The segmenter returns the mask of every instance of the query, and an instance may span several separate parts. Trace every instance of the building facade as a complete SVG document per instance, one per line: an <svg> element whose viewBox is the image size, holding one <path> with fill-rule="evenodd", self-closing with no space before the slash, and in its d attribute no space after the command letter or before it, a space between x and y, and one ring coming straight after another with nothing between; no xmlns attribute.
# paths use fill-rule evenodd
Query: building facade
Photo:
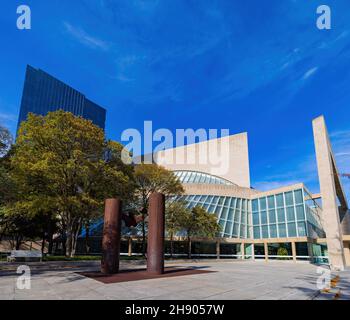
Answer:
<svg viewBox="0 0 350 320"><path fill-rule="evenodd" d="M174 200L184 201L189 209L199 205L216 216L221 227L221 241L237 244L236 256L246 258L263 258L267 260L271 258L279 258L278 248L284 246L293 260L306 259L316 262L328 262L333 270L342 270L346 265L350 265L350 225L348 204L339 177L323 116L313 120L314 137L318 172L320 183L321 194L313 194L301 183L263 192L251 188L250 181L248 147L248 137L245 133L166 150L154 154L154 161L172 171L182 183L186 193ZM227 152L225 170L221 172L207 161L215 148L210 147L219 144L220 153ZM185 162L190 158L191 162Z"/></svg>
<svg viewBox="0 0 350 320"><path fill-rule="evenodd" d="M46 115L49 111L61 110L68 111L76 115L92 121L96 125L103 129L105 128L106 110L88 99L83 94L45 72L39 69L36 69L28 65L26 71L18 124L18 129L22 121L26 120L28 113L32 113L40 115Z"/></svg>

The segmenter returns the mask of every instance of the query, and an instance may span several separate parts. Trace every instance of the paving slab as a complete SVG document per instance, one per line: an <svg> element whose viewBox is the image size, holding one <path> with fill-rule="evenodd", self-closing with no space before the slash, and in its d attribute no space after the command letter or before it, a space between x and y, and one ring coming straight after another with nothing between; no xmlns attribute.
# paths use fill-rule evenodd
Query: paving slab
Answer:
<svg viewBox="0 0 350 320"><path fill-rule="evenodd" d="M0 271L0 300L37 300L41 299L74 300L96 300L101 299L112 300L150 300L157 299L178 300L191 299L195 300L214 299L221 299L278 300L285 299L289 300L332 299L331 295L325 297L321 295L317 287L317 280L319 276L316 265L305 263L281 262L225 261L205 261L193 262L173 262L167 265L187 268L191 267L214 272L203 274L191 274L179 277L151 279L129 282L105 284L77 273L82 271L93 272L98 270L99 264L89 262L85 266L81 261L78 265L49 264L45 269L45 264L36 265L32 264L31 290L21 290L16 288L17 275L14 271L15 266L8 266ZM350 299L350 269L340 274L340 279L338 285L342 293L339 299ZM121 268L135 268L144 267L144 265L123 263Z"/></svg>

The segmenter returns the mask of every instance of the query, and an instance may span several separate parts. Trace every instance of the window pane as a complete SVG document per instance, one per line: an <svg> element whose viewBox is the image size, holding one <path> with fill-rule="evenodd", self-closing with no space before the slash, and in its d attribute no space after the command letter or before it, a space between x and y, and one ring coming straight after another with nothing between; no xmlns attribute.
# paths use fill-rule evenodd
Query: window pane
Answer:
<svg viewBox="0 0 350 320"><path fill-rule="evenodd" d="M247 200L243 199L245 200L242 200L242 210L245 211L246 211L246 206Z"/></svg>
<svg viewBox="0 0 350 320"><path fill-rule="evenodd" d="M206 198L206 203L211 203L211 201L212 201L214 197L212 196L208 196L207 200Z"/></svg>
<svg viewBox="0 0 350 320"><path fill-rule="evenodd" d="M283 207L284 205L283 198L283 194L280 194L276 195L277 208L278 207Z"/></svg>
<svg viewBox="0 0 350 320"><path fill-rule="evenodd" d="M204 202L208 196L202 195L204 196L201 196L200 200L198 201L203 202Z"/></svg>
<svg viewBox="0 0 350 320"><path fill-rule="evenodd" d="M284 208L279 208L278 210L277 208L278 222L285 222L285 217Z"/></svg>
<svg viewBox="0 0 350 320"><path fill-rule="evenodd" d="M275 208L275 205L274 196L269 196L268 199L268 207L271 208Z"/></svg>
<svg viewBox="0 0 350 320"><path fill-rule="evenodd" d="M231 235L232 222L227 222L226 225L225 229L225 233Z"/></svg>
<svg viewBox="0 0 350 320"><path fill-rule="evenodd" d="M288 236L291 237L296 237L296 224L294 223L288 223Z"/></svg>
<svg viewBox="0 0 350 320"><path fill-rule="evenodd" d="M238 198L237 197L236 205L236 209L240 209L241 205L241 203L242 199Z"/></svg>
<svg viewBox="0 0 350 320"><path fill-rule="evenodd" d="M275 223L276 221L275 210L273 209L274 210L269 210L269 223Z"/></svg>
<svg viewBox="0 0 350 320"><path fill-rule="evenodd" d="M298 232L299 236L306 236L306 232L305 223L303 222L298 222Z"/></svg>
<svg viewBox="0 0 350 320"><path fill-rule="evenodd" d="M246 225L242 224L240 226L240 236L241 238L245 238L246 236L245 232L246 228Z"/></svg>
<svg viewBox="0 0 350 320"><path fill-rule="evenodd" d="M242 212L241 215L241 223L246 224L247 224L246 217L247 219L247 215L246 212Z"/></svg>
<svg viewBox="0 0 350 320"><path fill-rule="evenodd" d="M259 223L259 216L258 212L254 212L256 213L253 213L253 223L254 225L258 225Z"/></svg>
<svg viewBox="0 0 350 320"><path fill-rule="evenodd" d="M252 201L252 211L258 211L258 200L256 199Z"/></svg>
<svg viewBox="0 0 350 320"><path fill-rule="evenodd" d="M278 224L279 237L285 237L287 236L286 232L286 228L285 224Z"/></svg>
<svg viewBox="0 0 350 320"><path fill-rule="evenodd" d="M286 206L293 205L293 194L291 190L290 192L286 192L285 195Z"/></svg>
<svg viewBox="0 0 350 320"><path fill-rule="evenodd" d="M262 226L262 238L268 238L268 227L269 226L266 225Z"/></svg>
<svg viewBox="0 0 350 320"><path fill-rule="evenodd" d="M221 215L221 218L226 220L227 218L228 210L230 210L226 207L224 207Z"/></svg>
<svg viewBox="0 0 350 320"><path fill-rule="evenodd" d="M277 236L277 228L276 224L272 224L271 226L270 224L270 238L276 238Z"/></svg>
<svg viewBox="0 0 350 320"><path fill-rule="evenodd" d="M303 202L303 198L302 191L301 189L299 190L294 191L295 201L296 204L302 204Z"/></svg>
<svg viewBox="0 0 350 320"><path fill-rule="evenodd" d="M260 227L254 227L254 238L256 239L260 239Z"/></svg>
<svg viewBox="0 0 350 320"><path fill-rule="evenodd" d="M266 211L261 211L260 215L261 213L261 224L267 224L267 215Z"/></svg>
<svg viewBox="0 0 350 320"><path fill-rule="evenodd" d="M225 199L225 197L220 197L219 200L218 204L221 205L222 205Z"/></svg>
<svg viewBox="0 0 350 320"><path fill-rule="evenodd" d="M260 210L266 210L266 198L260 198L259 200L260 206Z"/></svg>
<svg viewBox="0 0 350 320"><path fill-rule="evenodd" d="M238 231L239 224L238 223L234 223L233 228L233 235L239 236L238 235L239 229Z"/></svg>
<svg viewBox="0 0 350 320"><path fill-rule="evenodd" d="M303 205L297 205L296 208L297 219L300 220L305 220L304 212L304 208Z"/></svg>
<svg viewBox="0 0 350 320"><path fill-rule="evenodd" d="M194 199L196 201L197 201L202 197L200 195L196 195Z"/></svg>
<svg viewBox="0 0 350 320"><path fill-rule="evenodd" d="M232 222L233 218L234 209L230 209L228 215L227 220L231 220Z"/></svg>
<svg viewBox="0 0 350 320"><path fill-rule="evenodd" d="M219 197L217 196L216 195L213 199L212 204L217 204Z"/></svg>
<svg viewBox="0 0 350 320"><path fill-rule="evenodd" d="M240 216L240 211L239 210L235 210L235 214L234 219L235 222L239 222Z"/></svg>
<svg viewBox="0 0 350 320"><path fill-rule="evenodd" d="M225 200L225 201L224 205L227 206L231 205L230 204L230 202L231 198L227 197Z"/></svg>
<svg viewBox="0 0 350 320"><path fill-rule="evenodd" d="M286 208L287 212L287 221L295 221L294 211L294 207L288 207Z"/></svg>
<svg viewBox="0 0 350 320"><path fill-rule="evenodd" d="M210 213L214 213L216 208L216 205L210 205L209 209L208 207L208 212Z"/></svg>
<svg viewBox="0 0 350 320"><path fill-rule="evenodd" d="M222 219L221 220L220 218L219 223L221 227L221 231L222 229L223 231L225 224L226 221Z"/></svg>

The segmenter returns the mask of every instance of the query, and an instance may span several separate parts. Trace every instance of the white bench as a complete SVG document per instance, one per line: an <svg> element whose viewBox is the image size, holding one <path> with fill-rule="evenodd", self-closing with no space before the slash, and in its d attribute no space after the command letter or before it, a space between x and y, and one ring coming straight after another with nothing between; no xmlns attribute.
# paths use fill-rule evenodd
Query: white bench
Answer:
<svg viewBox="0 0 350 320"><path fill-rule="evenodd" d="M10 255L7 257L7 261L10 262L23 261L38 261L36 260L42 261L42 255L41 251L35 250L12 250Z"/></svg>

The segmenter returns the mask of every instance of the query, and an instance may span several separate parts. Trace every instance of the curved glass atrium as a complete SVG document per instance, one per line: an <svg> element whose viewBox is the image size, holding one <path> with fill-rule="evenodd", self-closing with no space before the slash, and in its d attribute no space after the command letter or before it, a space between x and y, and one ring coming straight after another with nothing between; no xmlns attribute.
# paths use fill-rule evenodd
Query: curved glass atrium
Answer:
<svg viewBox="0 0 350 320"><path fill-rule="evenodd" d="M173 171L173 172L178 179L179 179L181 183L186 184L220 184L229 185L233 185L235 184L225 179L215 176L209 174L196 171Z"/></svg>

